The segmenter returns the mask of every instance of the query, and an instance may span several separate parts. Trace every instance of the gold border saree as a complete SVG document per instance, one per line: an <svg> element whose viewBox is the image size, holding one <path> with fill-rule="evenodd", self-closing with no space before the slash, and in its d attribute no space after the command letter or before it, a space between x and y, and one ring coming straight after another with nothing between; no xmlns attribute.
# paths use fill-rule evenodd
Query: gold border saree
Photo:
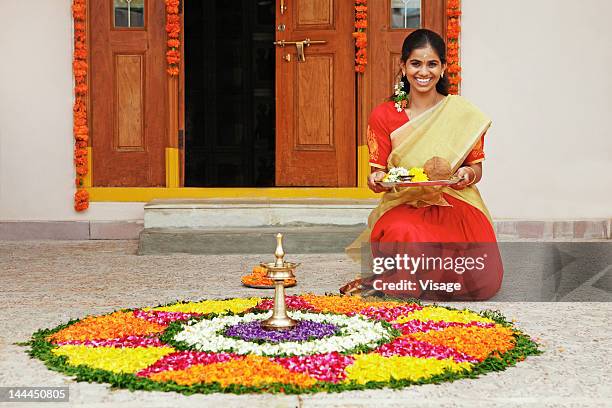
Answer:
<svg viewBox="0 0 612 408"><path fill-rule="evenodd" d="M422 167L426 161L435 156L441 157L449 161L454 174L491 124L491 120L475 106L461 96L449 95L437 105L417 116L391 133L392 151L388 159L388 168L397 167ZM462 190L456 190L446 186L410 187L397 189L384 193L379 204L371 213L368 219L368 228L347 248L347 252L354 259L359 256L361 243L369 241L371 230L375 224L386 211L403 204L410 205L418 208L433 205L450 206L443 196L443 192L464 201L480 210L491 222L491 218L476 186L471 185Z"/></svg>

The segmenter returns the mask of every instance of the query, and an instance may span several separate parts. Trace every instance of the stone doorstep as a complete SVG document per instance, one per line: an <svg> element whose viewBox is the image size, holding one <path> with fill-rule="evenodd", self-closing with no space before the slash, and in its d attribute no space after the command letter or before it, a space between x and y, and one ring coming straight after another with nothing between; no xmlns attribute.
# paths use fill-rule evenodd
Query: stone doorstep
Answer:
<svg viewBox="0 0 612 408"><path fill-rule="evenodd" d="M321 225L351 226L364 225L371 210L377 203L378 199L324 199L320 198L306 199L272 199L260 198L226 199L175 199L171 200L161 199L153 200L145 205L144 212L145 228L200 228L209 229L278 227L285 226L310 226ZM500 240L525 239L556 240L574 240L611 239L611 219L561 220L498 220L494 221L496 234Z"/></svg>
<svg viewBox="0 0 612 408"><path fill-rule="evenodd" d="M215 229L190 229L150 228L144 229L140 236L138 253L142 255L180 253L199 254L258 254L273 253L276 246L275 235L280 232L287 238L283 240L283 247L286 253L340 253L359 236L366 226L306 226L284 227L235 228Z"/></svg>
<svg viewBox="0 0 612 408"><path fill-rule="evenodd" d="M291 199L212 199L190 200L153 200L144 207L145 228L232 228L295 225L364 225L371 210L376 205L377 200L292 199Z"/></svg>

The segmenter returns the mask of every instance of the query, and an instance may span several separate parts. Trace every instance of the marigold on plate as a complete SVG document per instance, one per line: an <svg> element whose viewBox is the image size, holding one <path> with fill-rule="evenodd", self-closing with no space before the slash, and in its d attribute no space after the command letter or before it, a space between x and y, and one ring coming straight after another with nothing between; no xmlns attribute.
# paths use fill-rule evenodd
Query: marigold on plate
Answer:
<svg viewBox="0 0 612 408"><path fill-rule="evenodd" d="M251 275L246 275L241 278L242 283L249 286L267 286L274 287L274 281L266 277L267 272L265 268L260 266L257 266L253 268ZM285 279L283 283L286 286L291 286L296 284L296 279Z"/></svg>

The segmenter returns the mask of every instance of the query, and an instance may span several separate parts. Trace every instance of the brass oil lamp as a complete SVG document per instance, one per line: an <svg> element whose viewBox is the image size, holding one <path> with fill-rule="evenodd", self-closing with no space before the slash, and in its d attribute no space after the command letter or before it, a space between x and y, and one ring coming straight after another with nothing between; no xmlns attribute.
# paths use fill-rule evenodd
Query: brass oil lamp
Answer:
<svg viewBox="0 0 612 408"><path fill-rule="evenodd" d="M274 291L275 289L273 312L271 317L262 322L262 327L267 330L287 330L297 326L297 321L290 318L287 314L285 298L285 293L284 280L287 279L295 278L294 271L301 264L284 261L285 254L282 245L282 234L278 233L276 236L277 244L276 249L274 254L276 259L275 262L267 263L261 263L261 266L265 268L267 272L266 277L270 279L274 282Z"/></svg>

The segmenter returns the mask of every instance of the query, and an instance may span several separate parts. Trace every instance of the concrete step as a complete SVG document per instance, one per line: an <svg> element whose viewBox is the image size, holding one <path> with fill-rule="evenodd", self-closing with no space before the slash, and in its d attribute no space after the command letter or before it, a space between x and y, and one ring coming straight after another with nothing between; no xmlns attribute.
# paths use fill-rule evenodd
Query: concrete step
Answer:
<svg viewBox="0 0 612 408"><path fill-rule="evenodd" d="M367 217L378 200L314 199L282 199L251 198L247 199L206 199L154 200L144 206L144 229L140 235L139 254L151 254L187 253L198 254L272 254L276 248L275 234L279 232L285 236L283 242L286 253L340 253L365 229Z"/></svg>
<svg viewBox="0 0 612 408"><path fill-rule="evenodd" d="M154 200L146 204L144 208L144 229L155 228L240 228L270 226L311 225L337 225L341 226L356 225L365 225L368 216L372 208L376 206L378 200L314 199L280 199L253 198L249 199L193 199L171 200Z"/></svg>
<svg viewBox="0 0 612 408"><path fill-rule="evenodd" d="M359 236L366 226L334 226L311 226L230 228L209 229L197 228L147 228L140 234L139 249L140 255L180 253L201 254L269 254L273 254L276 247L275 235L280 232L284 235L283 244L284 249L287 254L320 253L340 253Z"/></svg>
<svg viewBox="0 0 612 408"><path fill-rule="evenodd" d="M377 199L292 199L247 198L243 199L158 199L146 204L144 208L144 229L140 235L139 254L191 253L195 254L272 253L275 247L274 235L279 231L285 235L284 243L287 253L340 253L365 229L368 216L377 203ZM611 219L592 219L588 220L496 220L495 227L499 241L527 239L544 241L551 240L605 240L610 238Z"/></svg>

